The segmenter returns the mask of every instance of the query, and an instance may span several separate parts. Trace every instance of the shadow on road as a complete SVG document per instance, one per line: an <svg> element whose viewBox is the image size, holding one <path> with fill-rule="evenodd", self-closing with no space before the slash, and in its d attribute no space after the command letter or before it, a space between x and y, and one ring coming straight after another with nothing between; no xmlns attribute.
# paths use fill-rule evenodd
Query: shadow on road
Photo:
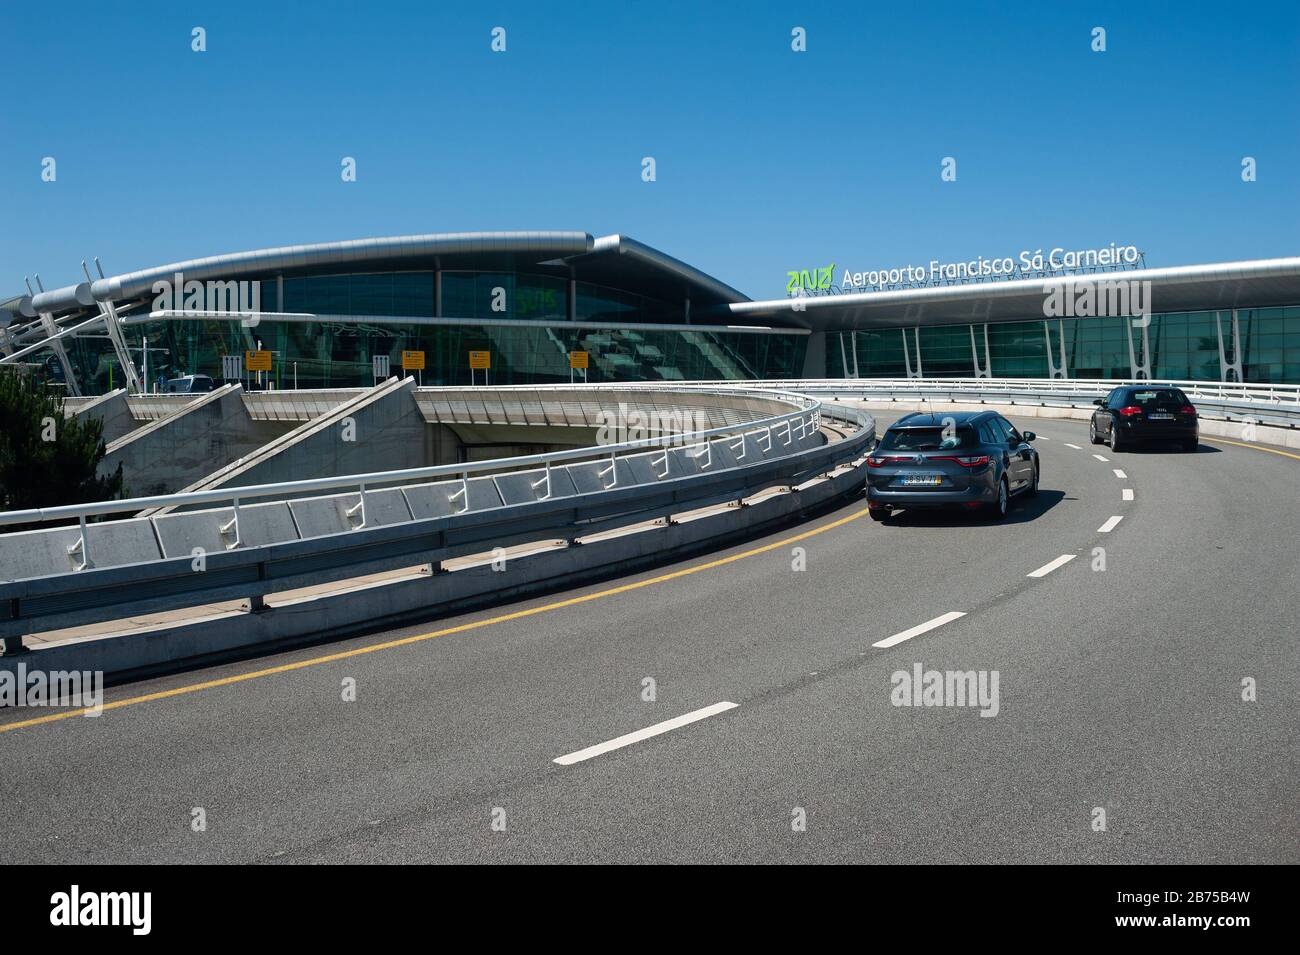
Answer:
<svg viewBox="0 0 1300 955"><path fill-rule="evenodd" d="M1128 454L1147 455L1180 455L1187 454L1177 444L1169 443L1152 443L1126 446L1121 452L1111 452L1117 460ZM1212 454L1223 453L1222 449L1202 443L1198 447L1196 453L1201 454Z"/></svg>
<svg viewBox="0 0 1300 955"><path fill-rule="evenodd" d="M1041 487L1036 498L1017 497L1012 499L1008 515L1003 520L993 520L986 512L961 507L945 508L925 508L897 511L884 523L911 526L953 527L1024 523L1034 520L1067 498L1064 491Z"/></svg>

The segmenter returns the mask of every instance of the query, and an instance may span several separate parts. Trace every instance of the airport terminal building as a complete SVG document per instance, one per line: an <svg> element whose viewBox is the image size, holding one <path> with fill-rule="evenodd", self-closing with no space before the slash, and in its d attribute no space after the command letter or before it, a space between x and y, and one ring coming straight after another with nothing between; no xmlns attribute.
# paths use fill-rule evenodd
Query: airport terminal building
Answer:
<svg viewBox="0 0 1300 955"><path fill-rule="evenodd" d="M260 373L263 388L338 388L372 384L378 356L385 356L395 374L407 355L420 352L424 385L463 385L471 383L471 352L490 356L475 380L501 384L568 383L572 353L585 353L587 381L604 382L870 377L1037 377L1300 382L1300 257L1169 268L1106 269L851 290L830 287L760 302L680 260L622 235L594 237L584 232L492 232L402 236L258 250L171 263L120 275L92 277L76 285L46 290L37 285L0 303L0 362L25 365L81 395L101 394L134 379L153 389L163 380L196 374L228 378L231 356L269 352L270 370ZM1071 290L1134 282L1145 283L1147 317L1045 308L1049 283L1068 283Z"/></svg>

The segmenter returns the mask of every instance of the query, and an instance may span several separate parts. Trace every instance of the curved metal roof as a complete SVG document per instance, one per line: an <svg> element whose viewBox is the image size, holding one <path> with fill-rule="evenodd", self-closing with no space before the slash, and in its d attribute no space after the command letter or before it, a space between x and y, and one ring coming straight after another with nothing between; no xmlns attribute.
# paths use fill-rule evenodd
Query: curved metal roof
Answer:
<svg viewBox="0 0 1300 955"><path fill-rule="evenodd" d="M96 301L133 299L151 293L154 283L182 273L186 280L253 279L279 275L309 274L334 267L375 271L398 267L466 267L487 258L509 260L513 266L549 269L596 283L631 288L652 296L665 285L680 283L680 291L708 306L747 301L748 297L697 269L637 241L617 234L595 239L588 233L573 231L446 233L388 237L269 248L180 261L39 293L30 300L34 311L59 312L93 305Z"/></svg>
<svg viewBox="0 0 1300 955"><path fill-rule="evenodd" d="M589 250L595 240L587 233L570 231L538 231L534 232L488 232L431 234L387 237L279 247L186 260L43 292L33 297L32 304L37 311L58 311L86 304L87 292L94 300L131 298L151 291L154 282L183 273L187 280L250 278L278 273L308 271L322 266L362 264L376 266L435 259L444 256L497 254L536 256L542 258L577 254Z"/></svg>

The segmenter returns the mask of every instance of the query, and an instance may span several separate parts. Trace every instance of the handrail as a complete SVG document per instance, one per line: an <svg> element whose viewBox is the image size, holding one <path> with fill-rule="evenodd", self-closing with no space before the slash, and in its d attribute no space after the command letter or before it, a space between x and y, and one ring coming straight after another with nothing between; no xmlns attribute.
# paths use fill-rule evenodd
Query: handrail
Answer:
<svg viewBox="0 0 1300 955"><path fill-rule="evenodd" d="M1119 386L1148 386L1169 385L1197 395L1249 401L1260 400L1283 404L1300 403L1300 383L1249 383L1159 378L1143 379L979 378L841 378L837 379L770 379L762 381L765 386L799 392L815 391L892 389L937 390L967 389L997 392L1012 387L1058 392L1108 391ZM678 387L720 388L743 386L744 382L717 380L701 380L693 382L673 382ZM654 387L648 383L640 383L641 387Z"/></svg>
<svg viewBox="0 0 1300 955"><path fill-rule="evenodd" d="M4 512L0 512L0 526L77 518L84 524L85 518L157 507L176 507L353 487L391 484L445 476L458 476L467 481L469 474L516 469L599 456L613 456L630 451L689 444L727 434L765 429L769 434L773 428L803 417L815 418L823 406L819 400L802 395L767 389L747 389L747 395L774 398L796 404L797 410L780 415L698 431L667 434L614 445L599 445L533 455L396 470L190 492Z"/></svg>

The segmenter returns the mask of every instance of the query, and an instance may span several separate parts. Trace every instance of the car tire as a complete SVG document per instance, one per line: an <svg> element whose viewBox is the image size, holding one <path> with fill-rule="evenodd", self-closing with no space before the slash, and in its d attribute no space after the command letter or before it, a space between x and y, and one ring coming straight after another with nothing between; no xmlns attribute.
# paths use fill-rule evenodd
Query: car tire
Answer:
<svg viewBox="0 0 1300 955"><path fill-rule="evenodd" d="M1113 423L1110 432L1108 444L1112 452L1119 453L1124 449L1125 445L1119 434L1118 429Z"/></svg>
<svg viewBox="0 0 1300 955"><path fill-rule="evenodd" d="M1199 449L1199 439L1190 439L1182 443L1182 451L1185 453L1197 453Z"/></svg>
<svg viewBox="0 0 1300 955"><path fill-rule="evenodd" d="M1091 444L1096 445L1104 443L1101 438L1097 433L1095 419L1090 419L1089 439Z"/></svg>
<svg viewBox="0 0 1300 955"><path fill-rule="evenodd" d="M892 512L889 508L869 508L869 515L872 520L878 522L884 522L891 516Z"/></svg>
<svg viewBox="0 0 1300 955"><path fill-rule="evenodd" d="M1009 511L1010 492L1007 480L1005 476L999 480L998 493L998 498L988 506L990 517L994 520L1004 520Z"/></svg>
<svg viewBox="0 0 1300 955"><path fill-rule="evenodd" d="M1039 491L1040 469L1038 464L1036 463L1034 468L1034 472L1032 482L1025 491L1025 496L1030 498L1037 497Z"/></svg>

